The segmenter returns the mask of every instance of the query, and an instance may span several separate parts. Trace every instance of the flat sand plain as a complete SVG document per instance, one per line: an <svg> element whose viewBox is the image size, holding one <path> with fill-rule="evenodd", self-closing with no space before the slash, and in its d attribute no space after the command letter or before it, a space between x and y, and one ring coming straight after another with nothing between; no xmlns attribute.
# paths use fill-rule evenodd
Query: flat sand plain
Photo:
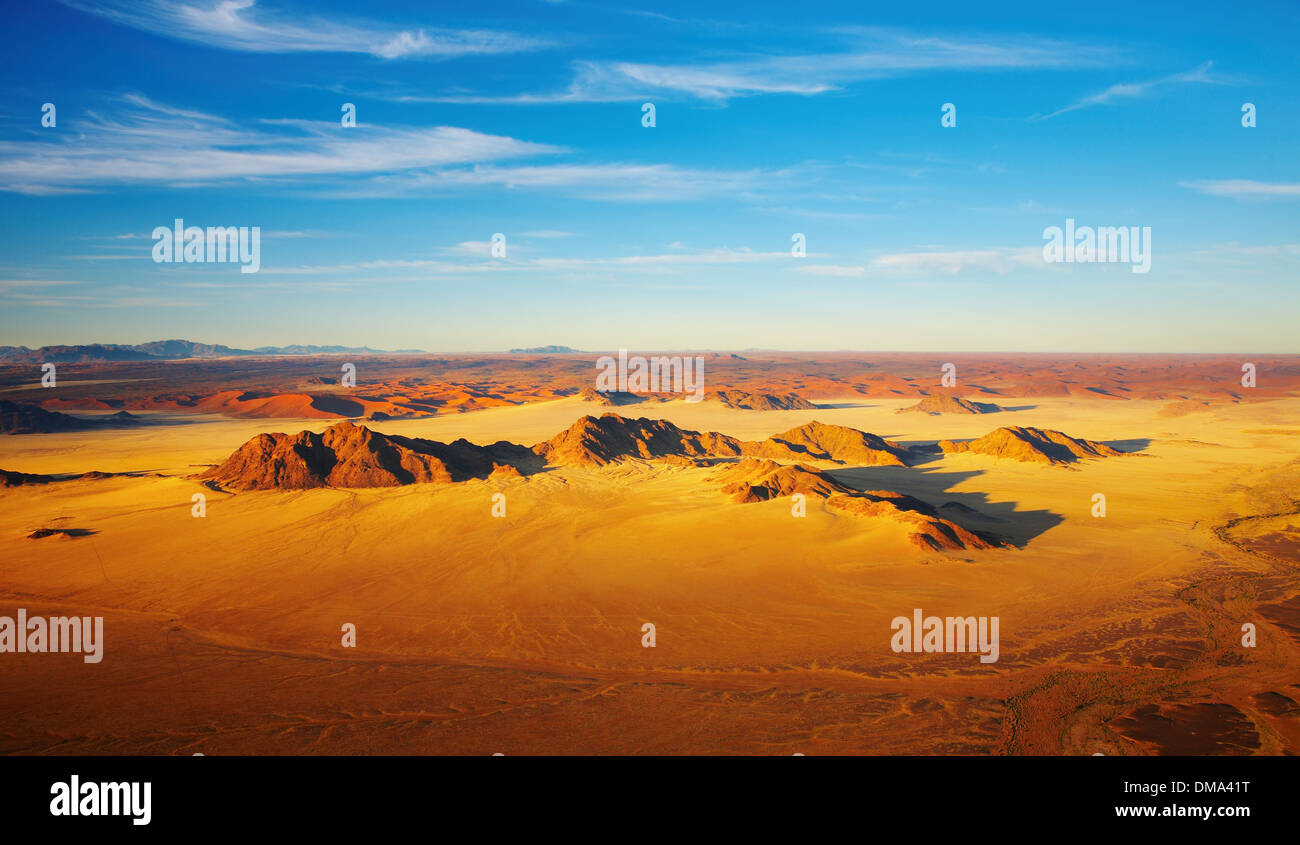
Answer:
<svg viewBox="0 0 1300 845"><path fill-rule="evenodd" d="M530 477L378 489L221 494L190 478L261 431L323 430L332 420L244 420L159 413L141 428L0 437L0 468L31 473L136 472L143 475L0 489L0 614L103 615L105 659L88 665L76 654L0 654L0 753L292 754L363 753L470 754L1182 754L1300 753L1300 424L1300 398L1217 406L1176 417L1160 415L1167 401L1034 397L1004 401L1016 411L968 417L894 413L916 399L818 399L817 411L750 411L678 401L602 409L574 398L367 425L384 433L447 440L540 442L587 414L664 417L683 427L757 440L815 419L909 443L977 437L1003 425L1037 426L1115 445L1131 453L1062 468L968 454L940 456L914 467L845 468L835 475L856 488L899 490L937 505L957 501L998 519L989 525L1019 547L986 551L926 552L909 543L901 528L832 512L810 499L806 518L793 518L789 499L738 505L721 493L712 468L635 461L602 468L556 467ZM982 665L975 654L893 653L890 620L916 608L930 614L1000 617L1000 660ZM86 536L29 538L41 526L82 529ZM341 647L342 624L356 624L357 648ZM656 625L656 648L642 648L642 624ZM193 493L207 495L206 517L191 516ZM1241 645L1243 623L1257 626L1257 646ZM1106 496L1106 517L1091 516L1095 493ZM506 517L491 516L497 492L506 494Z"/></svg>

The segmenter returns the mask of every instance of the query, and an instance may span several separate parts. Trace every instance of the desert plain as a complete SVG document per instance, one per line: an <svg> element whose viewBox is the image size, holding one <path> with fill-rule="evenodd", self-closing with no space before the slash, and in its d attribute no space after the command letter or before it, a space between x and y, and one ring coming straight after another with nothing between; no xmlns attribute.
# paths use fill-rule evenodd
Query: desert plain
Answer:
<svg viewBox="0 0 1300 845"><path fill-rule="evenodd" d="M41 389L36 367L13 363L0 371L0 398L90 420L127 410L134 424L0 435L0 470L42 478L0 489L0 614L103 616L104 660L89 665L77 654L0 654L0 754L1031 754L1035 755L1294 754L1300 751L1300 367L1296 356L1007 356L746 354L708 358L708 388L798 397L811 407L763 410L671 397L611 399L590 393L593 355L408 358L359 361L356 388L338 386L339 357L60 365L60 387ZM998 540L987 547L932 548L915 541L907 522L844 511L811 494L800 516L787 494L745 502L721 490L743 454L616 454L606 461L540 459L534 470L395 486L241 489L211 474L258 434L324 432L346 420L392 438L533 446L605 413L758 443L814 422L870 433L908 450L897 464L776 458L850 491L891 491L921 501L964 528ZM921 607L926 615L1000 618L999 660L983 664L974 653L894 652L890 622ZM1106 456L1047 462L935 446L975 440L1005 426L1052 431L1111 447ZM944 392L999 406L994 413L898 412ZM940 363L957 361L958 388L940 387ZM1259 387L1240 385L1243 360L1259 367ZM343 645L343 625L355 625L355 648Z"/></svg>

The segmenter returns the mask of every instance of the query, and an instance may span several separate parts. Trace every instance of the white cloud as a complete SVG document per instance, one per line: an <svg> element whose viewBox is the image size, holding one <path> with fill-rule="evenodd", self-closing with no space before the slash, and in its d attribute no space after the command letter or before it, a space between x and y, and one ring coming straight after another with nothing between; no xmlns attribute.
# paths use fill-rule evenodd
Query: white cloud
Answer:
<svg viewBox="0 0 1300 845"><path fill-rule="evenodd" d="M492 243L487 241L466 241L452 246L443 248L441 252L445 255L478 258L491 258Z"/></svg>
<svg viewBox="0 0 1300 845"><path fill-rule="evenodd" d="M52 193L121 184L205 185L240 180L292 179L328 175L363 175L470 164L566 152L563 148L448 126L422 128L359 126L345 129L332 123L285 120L263 121L243 127L220 117L173 109L134 94L124 99L129 107L112 119L93 114L70 133L37 136L29 141L0 141L0 189L28 193Z"/></svg>
<svg viewBox="0 0 1300 845"><path fill-rule="evenodd" d="M541 103L630 101L652 96L681 96L717 101L764 94L814 95L836 90L854 82L933 70L974 71L1056 68L1099 65L1114 58L1111 52L1102 48L1048 40L1008 39L989 41L924 37L876 28L841 30L836 35L848 41L847 50L801 55L752 54L741 58L707 63L661 64L609 61L580 61L573 64L572 78L566 90L506 95L401 96L394 99L406 101L527 104Z"/></svg>
<svg viewBox="0 0 1300 845"><path fill-rule="evenodd" d="M955 274L971 270L1004 273L1027 268L1042 269L1048 266L1044 260L1041 247L1028 248L997 248L977 250L909 252L888 254L877 257L871 264L872 268L880 271L906 273L938 273Z"/></svg>
<svg viewBox="0 0 1300 845"><path fill-rule="evenodd" d="M710 196L735 196L760 187L771 187L788 174L782 172L724 171L689 169L666 164L598 163L508 166L490 165L429 170L374 177L360 185L341 189L332 195L343 197L371 197L404 196L485 186L513 189L557 191L579 199L631 202L666 202Z"/></svg>
<svg viewBox="0 0 1300 845"><path fill-rule="evenodd" d="M77 285L83 284L83 282L62 280L18 279L7 279L5 280L0 280L0 291L7 291L19 288L46 287Z"/></svg>
<svg viewBox="0 0 1300 845"><path fill-rule="evenodd" d="M453 257L467 257L480 259L475 261L459 262L436 259L385 259L337 265L320 265L279 268L263 266L258 275L321 275L349 273L370 270L418 270L434 275L449 275L484 272L546 272L570 270L632 269L665 270L695 266L703 267L793 261L788 251L758 252L747 249L722 248L643 255L631 255L600 257L544 257L502 260L490 258L490 243L470 241L439 249L440 254Z"/></svg>
<svg viewBox="0 0 1300 845"><path fill-rule="evenodd" d="M197 302L166 297L144 296L112 296L113 292L127 293L139 289L126 286L104 287L96 283L61 280L0 280L0 301L16 306L39 307L194 307ZM95 293L65 293L59 290L44 291L45 288L61 288L73 285Z"/></svg>
<svg viewBox="0 0 1300 845"><path fill-rule="evenodd" d="M771 261L792 261L789 251L767 252L758 252L748 249L717 248L716 249L646 255L638 255L597 258L539 258L531 260L532 265L542 269L626 266L634 267L747 264Z"/></svg>
<svg viewBox="0 0 1300 845"><path fill-rule="evenodd" d="M683 168L668 164L608 163L503 164L506 160L556 156L572 152L566 148L454 127L357 126L345 129L334 123L285 119L263 120L244 126L217 116L171 108L136 94L123 99L126 107L109 118L94 114L71 126L74 132L34 135L25 140L0 141L0 190L23 193L83 192L130 184L157 185L181 188L251 182L264 186L306 187L319 197L396 197L471 190L486 187L557 192L580 199L634 202L665 202L709 196L741 196L758 187L773 188L796 171L720 171ZM326 237L329 233L279 232L276 237Z"/></svg>
<svg viewBox="0 0 1300 845"><path fill-rule="evenodd" d="M1255 263L1259 258L1277 258L1285 260L1300 257L1300 243L1266 244L1245 245L1235 242L1229 242L1191 251L1189 255L1195 260L1200 261L1211 258Z"/></svg>
<svg viewBox="0 0 1300 845"><path fill-rule="evenodd" d="M1300 183L1272 183L1241 179L1233 180L1208 180L1181 182L1182 186L1191 188L1205 194L1243 199L1300 197Z"/></svg>
<svg viewBox="0 0 1300 845"><path fill-rule="evenodd" d="M855 278L865 277L867 273L866 268L862 266L824 265L805 265L798 268L799 272L821 276Z"/></svg>
<svg viewBox="0 0 1300 845"><path fill-rule="evenodd" d="M1099 105L1104 105L1116 100L1138 98L1149 95L1156 89L1173 84L1192 83L1226 84L1226 80L1218 78L1209 73L1213 62L1208 61L1195 69L1141 82L1116 84L1098 93L1087 96L1066 107L1045 115L1035 115L1032 120L1046 120L1068 112Z"/></svg>
<svg viewBox="0 0 1300 845"><path fill-rule="evenodd" d="M401 29L384 23L355 20L333 20L301 14L261 11L252 0L230 0L183 2L168 0L109 0L97 3L63 0L67 5L122 25L166 37L227 50L268 53L314 52L361 53L387 59L509 53L537 49L547 45L542 39L488 30L458 30L428 27Z"/></svg>
<svg viewBox="0 0 1300 845"><path fill-rule="evenodd" d="M263 233L265 237L280 239L313 239L345 237L339 233L317 230L272 230Z"/></svg>

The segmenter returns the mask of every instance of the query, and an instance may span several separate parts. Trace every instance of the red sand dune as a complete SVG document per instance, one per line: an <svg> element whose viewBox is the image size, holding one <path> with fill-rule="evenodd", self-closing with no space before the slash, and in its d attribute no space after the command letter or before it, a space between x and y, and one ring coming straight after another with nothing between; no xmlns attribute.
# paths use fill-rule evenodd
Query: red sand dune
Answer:
<svg viewBox="0 0 1300 845"><path fill-rule="evenodd" d="M29 398L53 409L162 410L184 413L218 413L234 417L337 418L383 413L393 417L460 412L574 396L594 386L598 355L371 356L351 362L344 355L59 364L60 387ZM965 395L1004 399L1063 396L1113 401L1134 399L1225 402L1254 401L1300 394L1300 360L1297 356L1193 355L1014 355L875 353L762 353L739 356L711 353L705 356L704 380L708 391L783 397L793 394L803 401L851 397L922 400L939 388L943 364L955 364L959 388ZM41 372L33 364L0 364L0 393L39 382ZM347 388L337 384L343 362L357 365L357 387ZM1241 386L1242 365L1253 363L1258 371L1257 387Z"/></svg>

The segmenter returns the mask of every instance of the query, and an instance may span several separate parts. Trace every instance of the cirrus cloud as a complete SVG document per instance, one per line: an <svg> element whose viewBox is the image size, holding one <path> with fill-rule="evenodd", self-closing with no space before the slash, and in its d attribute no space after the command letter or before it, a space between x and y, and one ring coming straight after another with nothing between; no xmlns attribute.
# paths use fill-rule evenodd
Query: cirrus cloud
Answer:
<svg viewBox="0 0 1300 845"><path fill-rule="evenodd" d="M447 58L466 55L522 52L548 46L542 39L489 30L459 30L429 27L403 29L375 22L352 20L332 20L284 11L262 11L253 0L220 0L216 2L174 2L170 0L112 0L93 4L70 0L62 0L66 5L128 27L179 40L235 51L269 53L318 52L367 54L382 59Z"/></svg>

